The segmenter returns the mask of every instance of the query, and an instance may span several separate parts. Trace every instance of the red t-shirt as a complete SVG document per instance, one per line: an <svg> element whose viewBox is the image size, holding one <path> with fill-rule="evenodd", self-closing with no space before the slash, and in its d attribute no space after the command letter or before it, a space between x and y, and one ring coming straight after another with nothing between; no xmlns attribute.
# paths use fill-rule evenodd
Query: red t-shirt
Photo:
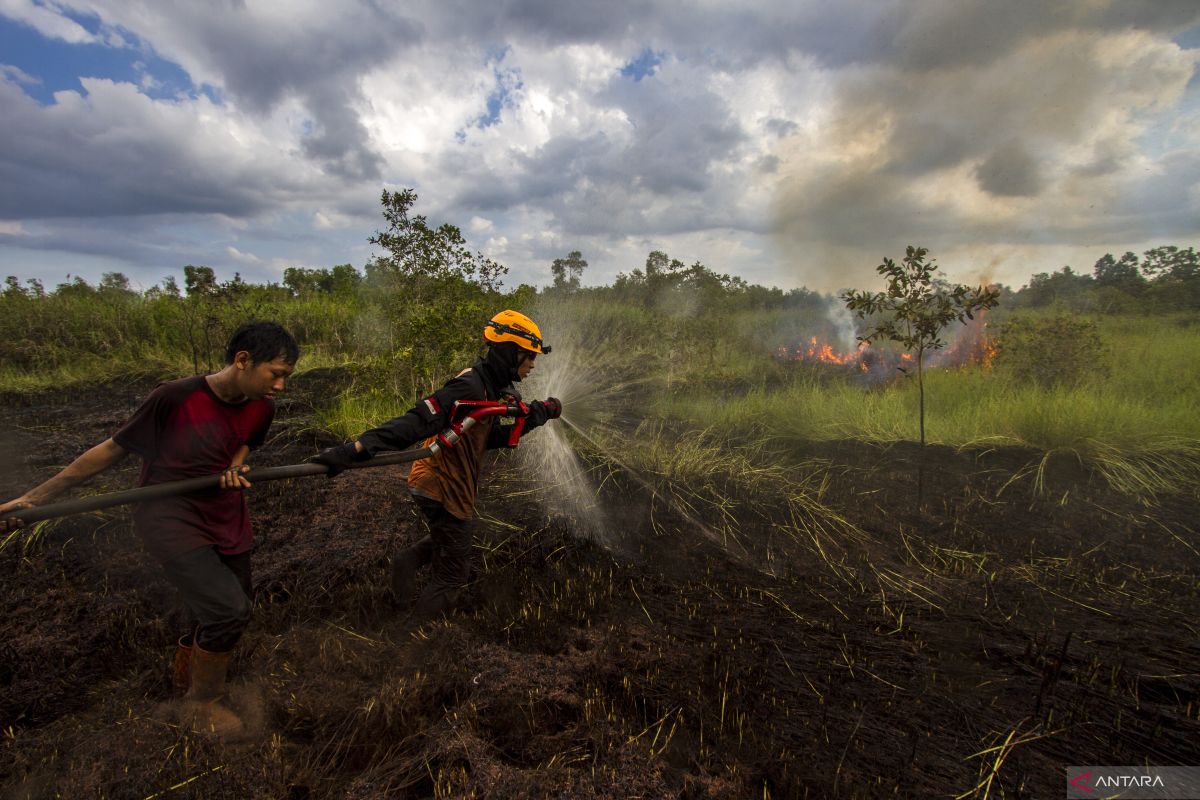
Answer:
<svg viewBox="0 0 1200 800"><path fill-rule="evenodd" d="M242 444L254 448L263 443L276 409L271 399L227 403L216 396L203 375L160 383L113 438L116 444L143 457L138 487L220 473L228 466ZM203 546L215 545L220 553L235 554L248 551L253 546L248 509L243 492L217 489L143 502L133 510L134 524L150 553L163 561Z"/></svg>

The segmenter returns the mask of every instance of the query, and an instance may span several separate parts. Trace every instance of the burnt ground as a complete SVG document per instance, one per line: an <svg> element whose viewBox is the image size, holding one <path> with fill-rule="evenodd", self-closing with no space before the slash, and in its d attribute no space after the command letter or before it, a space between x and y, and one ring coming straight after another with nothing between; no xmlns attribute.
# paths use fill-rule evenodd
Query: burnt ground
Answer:
<svg viewBox="0 0 1200 800"><path fill-rule="evenodd" d="M1200 765L1200 654L1196 490L1148 503L1114 493L1079 464L1052 461L1039 477L1026 469L1039 453L928 451L925 507L916 508L916 450L843 441L796 454L795 475L808 479L823 507L786 502L770 488L671 485L669 477L635 482L616 470L604 480L600 500L610 517L609 549L595 543L577 519L547 511L538 481L514 457L499 456L485 479L477 532L477 572L464 609L408 633L386 600L387 555L425 534L396 467L256 486L251 499L256 527L256 616L234 666L232 702L250 725L243 741L219 742L181 730L173 713L167 668L176 632L172 593L119 510L66 519L10 540L0 552L0 797L233 798L612 797L1061 797L1068 765ZM50 396L2 398L0 496L10 497L112 433L150 386L136 381ZM258 465L294 463L324 444L312 427L306 399L321 389L321 374L297 377ZM126 489L136 476L133 461L94 482L92 490ZM697 530L718 520L738 541L725 549Z"/></svg>

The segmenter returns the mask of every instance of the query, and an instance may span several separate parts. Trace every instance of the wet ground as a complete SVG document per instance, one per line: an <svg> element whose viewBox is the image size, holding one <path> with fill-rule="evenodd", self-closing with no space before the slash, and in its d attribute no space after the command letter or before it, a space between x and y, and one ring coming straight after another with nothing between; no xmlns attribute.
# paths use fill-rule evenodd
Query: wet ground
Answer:
<svg viewBox="0 0 1200 800"><path fill-rule="evenodd" d="M612 797L1062 797L1068 765L1200 765L1200 541L1195 490L1149 503L1114 493L1078 463L1051 462L1035 492L1035 452L930 450L925 457L925 504L916 505L917 450L842 442L810 447L788 467L801 491L785 497L779 480L689 482L603 469L604 547L591 526L558 512L518 458L499 456L486 475L477 530L476 573L464 608L449 618L406 631L385 595L387 557L425 533L396 467L254 487L256 613L233 669L233 703L251 728L243 740L224 743L185 732L174 716L166 667L176 633L172 593L119 510L70 518L11 539L0 552L0 797L231 798ZM137 381L57 395L2 398L0 496L12 496L113 432L150 387ZM256 465L295 463L324 444L308 416L323 375L299 376ZM91 487L108 490L133 485L133 460Z"/></svg>

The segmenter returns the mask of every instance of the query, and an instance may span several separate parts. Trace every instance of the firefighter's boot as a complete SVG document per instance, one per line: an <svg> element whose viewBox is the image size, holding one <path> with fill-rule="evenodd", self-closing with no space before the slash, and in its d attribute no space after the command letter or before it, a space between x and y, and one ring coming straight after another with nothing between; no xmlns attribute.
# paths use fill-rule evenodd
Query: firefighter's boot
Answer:
<svg viewBox="0 0 1200 800"><path fill-rule="evenodd" d="M190 687L191 662L194 643L194 634L188 634L178 640L172 663L172 684L177 694L181 695L186 693Z"/></svg>
<svg viewBox="0 0 1200 800"><path fill-rule="evenodd" d="M236 714L222 703L225 692L225 681L232 652L217 653L205 650L197 644L193 644L190 666L190 687L183 699L187 721L195 732L210 733L222 738L237 735L244 730L243 722Z"/></svg>
<svg viewBox="0 0 1200 800"><path fill-rule="evenodd" d="M412 607L416 589L416 574L419 568L431 560L433 547L431 539L427 536L415 545L397 554L392 560L392 579L391 583L393 604L397 610L404 611Z"/></svg>

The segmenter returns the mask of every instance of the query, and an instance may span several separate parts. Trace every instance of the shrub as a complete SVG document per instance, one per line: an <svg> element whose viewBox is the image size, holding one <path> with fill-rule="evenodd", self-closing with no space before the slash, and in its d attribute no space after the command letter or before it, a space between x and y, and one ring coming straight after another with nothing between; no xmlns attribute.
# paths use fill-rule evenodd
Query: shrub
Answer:
<svg viewBox="0 0 1200 800"><path fill-rule="evenodd" d="M1047 388L1057 385L1076 385L1089 376L1102 376L1108 373L1108 349L1098 332L1096 323L1073 314L1061 313L1048 317L1015 316L1003 325L997 338L995 366L1008 372L1017 380Z"/></svg>

